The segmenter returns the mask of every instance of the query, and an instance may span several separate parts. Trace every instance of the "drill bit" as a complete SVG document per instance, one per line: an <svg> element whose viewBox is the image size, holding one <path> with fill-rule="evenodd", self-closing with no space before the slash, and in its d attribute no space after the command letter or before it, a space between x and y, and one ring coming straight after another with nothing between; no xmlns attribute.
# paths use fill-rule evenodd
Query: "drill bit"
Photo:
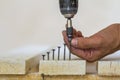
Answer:
<svg viewBox="0 0 120 80"><path fill-rule="evenodd" d="M71 42L73 37L73 33L72 20L71 19L67 19L67 23L66 28L68 39L70 47L69 50L70 48L69 53L69 60L71 60Z"/></svg>

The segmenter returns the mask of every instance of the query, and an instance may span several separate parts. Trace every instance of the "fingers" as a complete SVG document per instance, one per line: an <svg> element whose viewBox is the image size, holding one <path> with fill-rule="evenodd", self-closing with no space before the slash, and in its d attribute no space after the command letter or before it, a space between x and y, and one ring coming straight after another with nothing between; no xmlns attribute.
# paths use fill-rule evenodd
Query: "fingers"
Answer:
<svg viewBox="0 0 120 80"><path fill-rule="evenodd" d="M67 31L63 31L62 33L64 41L68 47L69 49L70 45L68 39L66 32Z"/></svg>
<svg viewBox="0 0 120 80"><path fill-rule="evenodd" d="M79 37L83 37L81 32L79 31L77 32L74 28L73 33L73 38ZM65 43L67 43L69 46L68 38L65 30L62 32Z"/></svg>
<svg viewBox="0 0 120 80"><path fill-rule="evenodd" d="M84 54L84 51L80 49L76 49L75 47L71 47L71 52L79 57L83 58L84 60L86 57L85 58L86 54ZM62 32L63 36L65 42L68 47L69 48L70 48L70 44L68 40L68 38L66 32L67 31L64 31ZM81 36L81 35L80 31L78 35Z"/></svg>
<svg viewBox="0 0 120 80"><path fill-rule="evenodd" d="M73 38L72 42L71 51L71 52L79 57L80 57L90 62L91 62L95 61L101 57L100 54L101 56L101 52L99 51L100 50L96 48L99 46L100 46L100 40L101 40L98 36L94 36L87 38L81 37L82 36L81 32L76 32L77 34L75 35L80 36L80 37L77 37ZM70 44L68 40L68 38L66 32L67 31L64 31L62 32L64 40L68 47L69 48L70 48Z"/></svg>
<svg viewBox="0 0 120 80"><path fill-rule="evenodd" d="M73 38L78 37L83 37L82 33L79 31L75 31L77 30L73 29ZM66 34L66 30L62 31Z"/></svg>
<svg viewBox="0 0 120 80"><path fill-rule="evenodd" d="M73 54L81 58L86 59L85 55L86 57L86 55L83 50L75 48L76 47L71 47L71 50L72 54Z"/></svg>
<svg viewBox="0 0 120 80"><path fill-rule="evenodd" d="M87 38L79 37L72 39L71 45L77 48L84 49L97 48L101 46L102 44L102 42L101 37L97 36L95 36Z"/></svg>
<svg viewBox="0 0 120 80"><path fill-rule="evenodd" d="M73 38L77 37L77 32L74 28L73 31Z"/></svg>
<svg viewBox="0 0 120 80"><path fill-rule="evenodd" d="M79 31L77 33L78 38L79 37L83 37L82 33Z"/></svg>
<svg viewBox="0 0 120 80"><path fill-rule="evenodd" d="M98 50L92 49L83 49L85 50L81 49L80 49L72 47L71 50L73 54L79 57L88 61L89 62L93 62L101 58L100 53Z"/></svg>

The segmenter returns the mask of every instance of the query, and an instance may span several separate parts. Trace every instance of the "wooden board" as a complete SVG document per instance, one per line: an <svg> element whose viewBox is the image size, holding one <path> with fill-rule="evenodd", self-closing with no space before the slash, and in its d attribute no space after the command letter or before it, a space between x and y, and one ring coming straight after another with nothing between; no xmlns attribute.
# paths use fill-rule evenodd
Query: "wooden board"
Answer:
<svg viewBox="0 0 120 80"><path fill-rule="evenodd" d="M51 75L85 75L86 73L86 61L84 60L69 60L71 61L67 60L69 61L40 61L39 72L40 74Z"/></svg>
<svg viewBox="0 0 120 80"><path fill-rule="evenodd" d="M98 73L99 75L110 76L120 76L120 61L118 60L116 61L99 61L98 64Z"/></svg>
<svg viewBox="0 0 120 80"><path fill-rule="evenodd" d="M40 54L33 54L35 55L31 54L33 55L29 54L24 54L24 55L21 53L17 54L11 54L8 56L9 55L4 56L0 56L0 75L6 74L9 75L7 74L17 75L21 75L32 72L38 72L39 66Z"/></svg>
<svg viewBox="0 0 120 80"><path fill-rule="evenodd" d="M80 76L70 76L72 75L68 76L47 76L43 77L46 79L44 80L120 80L120 77L116 76L118 77L112 77L104 76L104 77L96 75L97 74L86 74L88 75ZM19 76L17 75L12 76L14 75L9 75L5 76L5 75L0 76L0 80L43 80L41 76L41 74L37 73L30 73L32 74L22 75Z"/></svg>

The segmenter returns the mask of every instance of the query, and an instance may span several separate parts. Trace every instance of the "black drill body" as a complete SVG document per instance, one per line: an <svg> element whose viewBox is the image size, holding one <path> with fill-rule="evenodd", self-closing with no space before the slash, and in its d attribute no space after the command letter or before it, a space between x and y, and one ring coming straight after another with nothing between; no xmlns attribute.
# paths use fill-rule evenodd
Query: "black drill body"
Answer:
<svg viewBox="0 0 120 80"><path fill-rule="evenodd" d="M60 8L61 13L63 14L65 18L69 19L73 18L76 13L77 13L78 7L78 0L59 0Z"/></svg>

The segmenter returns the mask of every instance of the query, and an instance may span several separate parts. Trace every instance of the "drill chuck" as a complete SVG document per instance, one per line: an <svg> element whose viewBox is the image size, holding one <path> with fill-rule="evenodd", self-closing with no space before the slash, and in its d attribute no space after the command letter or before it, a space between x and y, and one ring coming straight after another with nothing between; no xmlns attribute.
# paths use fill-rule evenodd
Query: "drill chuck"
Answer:
<svg viewBox="0 0 120 80"><path fill-rule="evenodd" d="M61 13L65 16L64 17L69 19L75 17L73 16L77 13L78 7L78 0L59 0L60 8Z"/></svg>

